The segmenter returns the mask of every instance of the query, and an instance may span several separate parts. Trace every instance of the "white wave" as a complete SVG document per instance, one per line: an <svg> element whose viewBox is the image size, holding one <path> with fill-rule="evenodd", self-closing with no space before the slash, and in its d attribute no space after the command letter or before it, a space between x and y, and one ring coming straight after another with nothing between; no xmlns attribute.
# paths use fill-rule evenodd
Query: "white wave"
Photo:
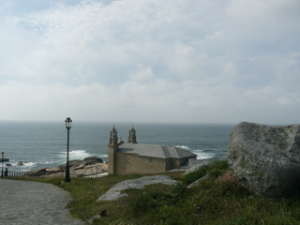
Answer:
<svg viewBox="0 0 300 225"><path fill-rule="evenodd" d="M97 154L96 156L100 158L108 158L108 154Z"/></svg>
<svg viewBox="0 0 300 225"><path fill-rule="evenodd" d="M212 153L207 153L194 151L192 152L197 155L196 159L207 159L212 158L216 155Z"/></svg>
<svg viewBox="0 0 300 225"><path fill-rule="evenodd" d="M180 146L174 146L182 149L192 149L190 147L186 146L182 146L184 145Z"/></svg>
<svg viewBox="0 0 300 225"><path fill-rule="evenodd" d="M26 167L26 168L35 166L37 163L33 162L23 162L23 165L18 165L18 161L17 163L5 163L7 164L11 164L11 166L5 166L5 165L4 163L3 167L9 167L7 168L14 166L22 167ZM0 165L0 169L2 166L3 165Z"/></svg>
<svg viewBox="0 0 300 225"><path fill-rule="evenodd" d="M194 150L192 151L199 152L204 152L206 150Z"/></svg>
<svg viewBox="0 0 300 225"><path fill-rule="evenodd" d="M48 162L43 162L40 164L45 164L46 165L55 163L55 161L48 161L50 162L46 161Z"/></svg>
<svg viewBox="0 0 300 225"><path fill-rule="evenodd" d="M87 157L92 156L92 155L88 153L84 150L71 150L73 151L69 151L69 156L70 160L80 159L81 160ZM60 157L64 157L62 158L66 157L67 153L68 152L61 152L60 155Z"/></svg>

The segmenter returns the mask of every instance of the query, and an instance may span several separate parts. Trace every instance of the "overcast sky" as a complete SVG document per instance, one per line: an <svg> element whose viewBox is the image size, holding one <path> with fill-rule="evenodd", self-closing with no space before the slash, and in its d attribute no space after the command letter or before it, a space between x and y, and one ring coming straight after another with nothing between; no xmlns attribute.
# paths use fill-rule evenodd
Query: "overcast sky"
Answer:
<svg viewBox="0 0 300 225"><path fill-rule="evenodd" d="M235 123L243 121L267 124L289 124L300 123L300 0L224 0L220 1L202 0L82 0L0 0L0 120L49 121L62 121L69 115L74 121L141 122Z"/></svg>

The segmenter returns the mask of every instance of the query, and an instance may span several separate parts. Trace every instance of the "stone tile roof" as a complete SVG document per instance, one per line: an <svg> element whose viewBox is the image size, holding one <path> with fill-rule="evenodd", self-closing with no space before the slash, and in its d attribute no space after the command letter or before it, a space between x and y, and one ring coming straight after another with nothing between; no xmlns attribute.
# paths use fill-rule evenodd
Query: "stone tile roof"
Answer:
<svg viewBox="0 0 300 225"><path fill-rule="evenodd" d="M162 146L156 145L142 144L138 144L124 143L119 146L119 150L118 151L131 154L136 154L142 156L150 157L167 159L168 158L184 158L193 157L196 155L190 152L173 146Z"/></svg>
<svg viewBox="0 0 300 225"><path fill-rule="evenodd" d="M186 167L191 167L198 164L202 163L203 160L199 160L191 158L187 159L183 164L180 165Z"/></svg>

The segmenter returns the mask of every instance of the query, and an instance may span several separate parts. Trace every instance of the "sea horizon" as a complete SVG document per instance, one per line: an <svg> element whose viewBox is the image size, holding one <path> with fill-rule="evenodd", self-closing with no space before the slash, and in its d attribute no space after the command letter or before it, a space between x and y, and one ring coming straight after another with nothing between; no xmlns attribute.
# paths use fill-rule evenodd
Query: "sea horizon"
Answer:
<svg viewBox="0 0 300 225"><path fill-rule="evenodd" d="M5 154L4 158L8 158L10 162L4 162L4 167L9 169L9 171L28 171L44 167L55 167L66 162L67 129L65 127L64 121L32 121L4 121L0 121L0 137L1 149ZM198 159L204 159L219 156L226 156L228 151L229 136L232 129L236 124L214 124L204 123L200 124L180 123L147 123L135 122L133 125L136 130L137 136L137 142L141 144L170 145L178 147L196 154ZM86 122L73 120L72 127L70 130L70 160L79 159L83 159L90 156L96 156L101 158L106 162L108 157L107 148L109 133L114 124L118 132L118 138L122 137L123 141L127 142L128 132L132 125L132 123L120 122ZM24 166L17 166L18 161L28 161ZM12 164L12 166L5 166L5 164Z"/></svg>

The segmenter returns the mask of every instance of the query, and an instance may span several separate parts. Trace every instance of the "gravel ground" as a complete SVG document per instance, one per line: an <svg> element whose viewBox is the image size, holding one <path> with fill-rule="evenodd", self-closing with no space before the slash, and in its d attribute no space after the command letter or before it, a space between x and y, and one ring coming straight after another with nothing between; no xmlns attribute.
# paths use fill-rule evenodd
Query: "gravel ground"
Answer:
<svg viewBox="0 0 300 225"><path fill-rule="evenodd" d="M27 181L21 181L0 179L0 225L71 225L82 225L85 223L80 220L72 218L69 213L68 209L65 208L67 204L71 199L70 195L62 189L51 184Z"/></svg>

